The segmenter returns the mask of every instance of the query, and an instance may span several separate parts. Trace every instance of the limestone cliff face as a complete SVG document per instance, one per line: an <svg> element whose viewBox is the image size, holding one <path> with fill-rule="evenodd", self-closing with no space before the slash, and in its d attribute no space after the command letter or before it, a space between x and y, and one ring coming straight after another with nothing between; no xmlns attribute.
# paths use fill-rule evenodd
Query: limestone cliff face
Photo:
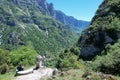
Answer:
<svg viewBox="0 0 120 80"><path fill-rule="evenodd" d="M52 3L48 4L46 5L48 5L48 9L51 16L54 17L55 17L55 10Z"/></svg>
<svg viewBox="0 0 120 80"><path fill-rule="evenodd" d="M105 49L107 44L112 44L116 41L108 35L106 31L102 30L100 30L96 32L92 32L88 30L89 31L85 30L87 31L83 32L83 34L80 38L78 43L79 43L80 48L81 46L81 55L83 58L87 58L88 56L91 57L89 56L94 56L98 54L103 50L107 50Z"/></svg>
<svg viewBox="0 0 120 80"><path fill-rule="evenodd" d="M84 58L89 58L90 56L94 56L100 53L102 52L100 51L106 51L106 47L108 44L112 44L111 45L115 43L120 37L119 34L120 36L120 15L118 14L120 11L120 6L119 8L120 2L119 0L116 1L112 0L104 0L104 1L99 7L99 8L96 13L91 22L89 27L84 31L83 32L81 36L78 41L78 46L80 47L81 51L80 56Z"/></svg>
<svg viewBox="0 0 120 80"><path fill-rule="evenodd" d="M79 34L80 30L81 30L85 29L89 24L89 22L87 21L78 20L71 16L68 16L63 13L64 12L59 11L55 11L55 19L56 19L66 25L67 25L73 30L77 31Z"/></svg>

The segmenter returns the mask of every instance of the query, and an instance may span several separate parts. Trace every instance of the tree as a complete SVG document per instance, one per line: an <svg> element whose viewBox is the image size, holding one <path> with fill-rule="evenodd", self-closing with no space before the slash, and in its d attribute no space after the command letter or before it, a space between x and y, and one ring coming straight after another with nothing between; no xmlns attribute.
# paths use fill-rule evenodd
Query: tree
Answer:
<svg viewBox="0 0 120 80"><path fill-rule="evenodd" d="M34 50L28 47L24 46L20 47L17 49L10 52L10 63L11 63L15 66L19 65L17 64L29 65L33 65L35 62L35 57L37 56L37 52Z"/></svg>

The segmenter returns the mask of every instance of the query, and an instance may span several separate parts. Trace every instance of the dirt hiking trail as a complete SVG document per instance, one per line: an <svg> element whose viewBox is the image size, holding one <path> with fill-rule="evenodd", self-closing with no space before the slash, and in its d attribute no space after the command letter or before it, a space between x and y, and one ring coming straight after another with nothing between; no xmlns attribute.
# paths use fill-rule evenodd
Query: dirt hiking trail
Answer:
<svg viewBox="0 0 120 80"><path fill-rule="evenodd" d="M31 73L24 75L16 76L14 80L40 80L40 78L45 77L53 76L52 75L54 69L48 68L42 68L37 70L36 71L35 69L33 73Z"/></svg>

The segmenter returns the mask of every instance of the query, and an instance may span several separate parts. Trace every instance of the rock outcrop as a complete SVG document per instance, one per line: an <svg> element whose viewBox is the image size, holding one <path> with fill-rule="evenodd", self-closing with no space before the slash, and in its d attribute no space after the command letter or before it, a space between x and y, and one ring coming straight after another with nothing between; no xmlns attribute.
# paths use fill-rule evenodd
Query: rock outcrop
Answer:
<svg viewBox="0 0 120 80"><path fill-rule="evenodd" d="M110 37L105 31L97 31L96 33L92 33L89 31L87 31L84 33L83 34L79 40L81 42L79 43L81 48L81 56L85 58L88 58L89 55L89 59L90 58L93 58L91 57L90 56L94 56L98 54L103 50L107 51L106 50L106 48L105 48L107 44L112 44L116 41Z"/></svg>
<svg viewBox="0 0 120 80"><path fill-rule="evenodd" d="M97 55L103 51L107 52L106 51L106 46L109 44L113 45L120 37L119 34L120 36L120 15L118 14L120 11L120 7L117 7L120 5L120 1L118 0L119 1L110 0L112 1L107 0L103 0L105 1L100 5L98 10L97 10L96 14L93 18L89 27L84 31L83 32L81 36L78 41L78 46L79 46L81 50L80 57L82 57L86 59L86 60L96 55Z"/></svg>
<svg viewBox="0 0 120 80"><path fill-rule="evenodd" d="M20 40L18 35L14 32L13 32L9 34L8 43L8 44L15 45L24 45L24 42Z"/></svg>

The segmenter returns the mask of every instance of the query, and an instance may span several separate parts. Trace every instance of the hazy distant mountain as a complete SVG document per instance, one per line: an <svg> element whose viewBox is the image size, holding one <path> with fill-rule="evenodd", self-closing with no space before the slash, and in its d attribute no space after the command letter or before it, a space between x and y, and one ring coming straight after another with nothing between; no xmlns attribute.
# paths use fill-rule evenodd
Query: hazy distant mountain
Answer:
<svg viewBox="0 0 120 80"><path fill-rule="evenodd" d="M63 12L59 11L55 11L55 16L54 17L59 21L66 25L68 25L71 29L76 31L80 33L80 31L85 29L90 23L90 22L79 20L75 19L74 17L65 15Z"/></svg>

